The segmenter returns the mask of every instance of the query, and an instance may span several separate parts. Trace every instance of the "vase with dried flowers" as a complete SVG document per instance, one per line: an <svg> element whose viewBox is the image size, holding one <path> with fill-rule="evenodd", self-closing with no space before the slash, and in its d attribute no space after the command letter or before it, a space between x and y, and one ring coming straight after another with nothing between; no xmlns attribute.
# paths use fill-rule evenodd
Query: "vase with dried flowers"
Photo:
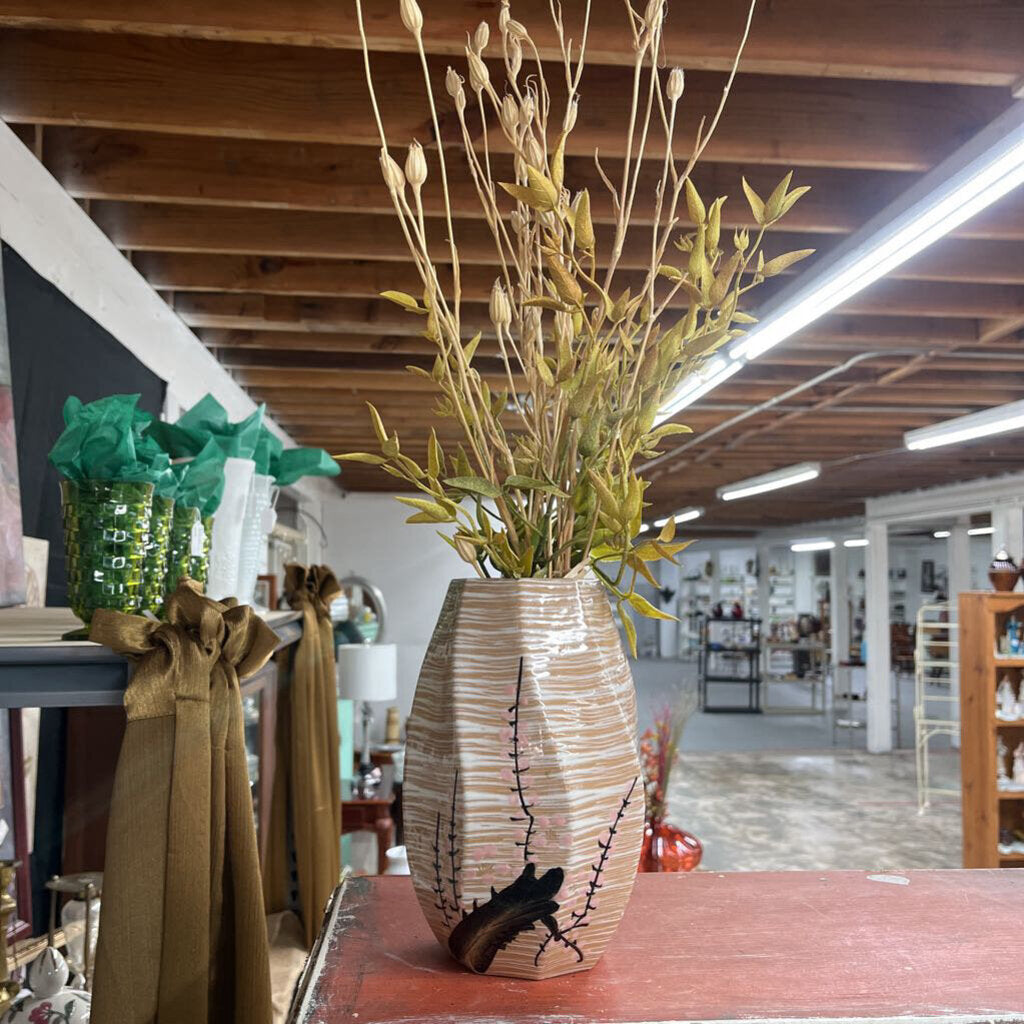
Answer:
<svg viewBox="0 0 1024 1024"><path fill-rule="evenodd" d="M696 869L702 859L703 849L698 839L688 832L667 822L668 804L668 788L673 770L679 760L679 745L684 728L697 706L697 697L690 691L686 691L674 707L666 705L655 717L653 726L643 733L640 744L640 755L646 796L646 818L639 870L646 872L689 871Z"/></svg>
<svg viewBox="0 0 1024 1024"><path fill-rule="evenodd" d="M382 173L421 285L421 293L382 293L420 321L437 354L431 367L409 367L435 389L442 436L432 430L423 456L414 457L372 406L369 410L380 451L346 453L343 459L376 465L400 482L412 521L450 527L442 536L480 577L452 582L421 671L407 732L406 837L415 890L435 935L462 964L479 972L536 979L590 968L603 953L627 904L638 862L644 818L632 681L606 594L615 602L630 647L636 649L631 613L668 618L636 591L638 578L656 584L650 564L681 551L672 520L657 537L638 543L647 486L636 465L684 425L659 422L659 410L681 381L753 319L742 308L747 292L807 254L801 251L764 259L763 235L807 189L790 187L790 175L764 200L744 183L754 229L722 233L724 196L705 204L689 177L720 119L736 65L710 120L702 121L684 162L674 154L685 73L661 68L666 0L649 0L642 16L625 4L624 37L632 46L632 95L620 162L610 170L593 154L607 196L570 191L591 1L582 0L578 42L569 35L559 3L550 5L556 61L545 62L530 32L501 0L495 41L485 21L470 34L465 50L466 78L451 67L437 89L423 43L424 19L416 0L398 0L423 77L432 145L411 142L402 166L392 155L373 73L360 0L356 1L371 106L380 136ZM483 288L475 268L462 268L449 177L454 168L442 119L460 136L459 166L466 165L493 248L494 284ZM654 195L638 198L647 165L654 166Z"/></svg>

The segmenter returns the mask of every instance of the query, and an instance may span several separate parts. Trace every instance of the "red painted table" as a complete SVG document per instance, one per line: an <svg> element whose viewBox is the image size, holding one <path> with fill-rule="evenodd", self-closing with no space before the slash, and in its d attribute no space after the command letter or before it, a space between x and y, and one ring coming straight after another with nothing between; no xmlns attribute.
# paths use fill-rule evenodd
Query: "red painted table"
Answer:
<svg viewBox="0 0 1024 1024"><path fill-rule="evenodd" d="M1024 1022L1024 871L916 871L901 875L870 875L859 872L713 873L640 875L624 922L604 959L592 971L537 983L473 976L453 963L428 932L406 876L351 880L328 913L321 943L314 951L291 1018L298 1024L607 1024L697 1021L886 1021L971 1024L976 1021Z"/></svg>

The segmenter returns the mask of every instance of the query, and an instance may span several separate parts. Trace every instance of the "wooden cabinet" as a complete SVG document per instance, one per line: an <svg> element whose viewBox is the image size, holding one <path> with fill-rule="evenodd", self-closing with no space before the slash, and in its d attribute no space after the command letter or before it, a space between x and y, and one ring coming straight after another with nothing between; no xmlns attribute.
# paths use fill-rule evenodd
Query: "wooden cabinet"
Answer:
<svg viewBox="0 0 1024 1024"><path fill-rule="evenodd" d="M1024 829L1024 790L1009 791L997 787L997 746L1001 737L1010 753L1024 740L1024 720L1006 721L997 718L997 690L1001 679L1008 676L1017 690L1024 674L1024 656L1002 656L998 654L998 641L1011 617L1024 621L1024 593L965 592L959 595L961 729L961 763L963 838L963 866L969 868L1024 867L1024 853L999 853L999 829Z"/></svg>

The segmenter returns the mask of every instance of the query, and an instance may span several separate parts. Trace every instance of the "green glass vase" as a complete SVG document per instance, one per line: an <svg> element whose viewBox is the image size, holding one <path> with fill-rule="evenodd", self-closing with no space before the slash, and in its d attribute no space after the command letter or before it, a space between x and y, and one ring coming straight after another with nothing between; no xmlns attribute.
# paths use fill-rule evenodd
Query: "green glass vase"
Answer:
<svg viewBox="0 0 1024 1024"><path fill-rule="evenodd" d="M214 516L207 516L202 519L204 531L201 555L193 556L190 561L190 573L192 578L205 585L208 579L209 571L209 559L211 547L212 533Z"/></svg>
<svg viewBox="0 0 1024 1024"><path fill-rule="evenodd" d="M168 556L168 565L165 583L167 595L174 591L182 578L190 576L190 569L193 533L196 524L200 522L200 512L199 508L176 505L173 511L169 541Z"/></svg>
<svg viewBox="0 0 1024 1024"><path fill-rule="evenodd" d="M154 485L149 483L121 481L80 481L63 480L61 488L69 603L73 611L88 626L95 609L105 608L132 613L141 608L144 558L149 538Z"/></svg>
<svg viewBox="0 0 1024 1024"><path fill-rule="evenodd" d="M173 499L154 495L150 525L150 535L144 558L141 610L162 617L166 589L166 579L168 571L168 556L174 507Z"/></svg>

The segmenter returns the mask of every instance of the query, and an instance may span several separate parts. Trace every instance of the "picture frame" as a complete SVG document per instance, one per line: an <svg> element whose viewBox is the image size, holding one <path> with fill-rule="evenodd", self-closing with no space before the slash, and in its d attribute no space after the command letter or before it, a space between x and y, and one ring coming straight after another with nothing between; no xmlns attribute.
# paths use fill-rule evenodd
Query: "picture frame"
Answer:
<svg viewBox="0 0 1024 1024"><path fill-rule="evenodd" d="M278 598L277 591L277 576L272 574L263 574L257 576L254 598L256 605L264 607L272 611L277 609Z"/></svg>

